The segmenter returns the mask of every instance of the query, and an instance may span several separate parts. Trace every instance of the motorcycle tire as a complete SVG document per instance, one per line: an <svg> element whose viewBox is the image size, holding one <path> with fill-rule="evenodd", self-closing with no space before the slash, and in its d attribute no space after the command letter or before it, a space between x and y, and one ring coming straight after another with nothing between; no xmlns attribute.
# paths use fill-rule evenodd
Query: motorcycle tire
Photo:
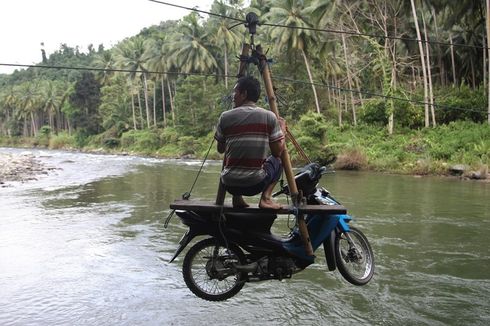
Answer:
<svg viewBox="0 0 490 326"><path fill-rule="evenodd" d="M344 233L338 233L335 240L335 256L337 268L343 277L350 283L358 286L367 284L373 276L375 267L374 260L374 255L370 245L366 237L361 231L354 227L350 227L350 231L349 233L354 243L354 247L350 245Z"/></svg>
<svg viewBox="0 0 490 326"><path fill-rule="evenodd" d="M189 249L184 259L182 272L184 280L187 286L196 296L209 301L223 301L235 295L241 290L245 283L246 273L236 271L234 265L245 265L245 257L242 250L236 245L232 243L228 243L227 247L213 238L208 238L197 243Z"/></svg>

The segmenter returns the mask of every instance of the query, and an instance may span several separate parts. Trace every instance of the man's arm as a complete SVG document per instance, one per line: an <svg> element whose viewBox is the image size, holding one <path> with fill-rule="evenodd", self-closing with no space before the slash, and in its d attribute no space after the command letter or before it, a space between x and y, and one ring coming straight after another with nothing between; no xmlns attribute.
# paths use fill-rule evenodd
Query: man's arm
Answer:
<svg viewBox="0 0 490 326"><path fill-rule="evenodd" d="M280 157L285 148L285 140L287 129L286 123L284 119L279 117L278 122L280 127L284 136L284 137L277 141L273 142L269 144L271 152L271 154L275 157Z"/></svg>
<svg viewBox="0 0 490 326"><path fill-rule="evenodd" d="M271 154L275 157L280 157L285 147L285 139L283 138L279 140L268 144L270 145Z"/></svg>

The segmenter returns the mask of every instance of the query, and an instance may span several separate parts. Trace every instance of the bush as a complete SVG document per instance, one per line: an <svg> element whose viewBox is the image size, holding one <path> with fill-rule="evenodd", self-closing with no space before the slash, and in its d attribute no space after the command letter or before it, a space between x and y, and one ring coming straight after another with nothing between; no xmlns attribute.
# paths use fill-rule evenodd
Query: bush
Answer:
<svg viewBox="0 0 490 326"><path fill-rule="evenodd" d="M66 133L59 133L56 135L54 135L50 137L49 142L49 148L52 149L56 149L71 148L75 147L76 142L74 137Z"/></svg>
<svg viewBox="0 0 490 326"><path fill-rule="evenodd" d="M39 131L40 135L47 137L51 134L51 127L46 125L44 126L42 126Z"/></svg>
<svg viewBox="0 0 490 326"><path fill-rule="evenodd" d="M171 127L167 127L163 129L160 134L160 140L161 138L163 144L166 145L164 144L176 143L178 140L178 132L176 128Z"/></svg>
<svg viewBox="0 0 490 326"><path fill-rule="evenodd" d="M367 157L362 148L347 148L338 155L336 161L334 165L336 169L351 170L361 170L367 167L368 162Z"/></svg>
<svg viewBox="0 0 490 326"><path fill-rule="evenodd" d="M132 147L136 142L136 131L132 130L122 134L121 139L121 145L126 148Z"/></svg>
<svg viewBox="0 0 490 326"><path fill-rule="evenodd" d="M437 98L437 103L442 106L436 107L436 118L437 122L445 124L457 120L468 120L479 123L484 123L487 119L487 99L485 95L485 91L482 86L479 89L475 90L466 85L462 85L458 88L446 88L438 91Z"/></svg>
<svg viewBox="0 0 490 326"><path fill-rule="evenodd" d="M154 130L132 130L122 134L120 144L121 142L122 147L135 151L147 154L154 152L160 148L162 144L159 133Z"/></svg>
<svg viewBox="0 0 490 326"><path fill-rule="evenodd" d="M120 144L120 140L116 138L107 138L103 140L103 144L105 147L112 148L118 147Z"/></svg>
<svg viewBox="0 0 490 326"><path fill-rule="evenodd" d="M301 148L312 161L315 161L321 164L328 164L336 158L332 148L327 145L327 132L332 126L331 124L327 123L323 115L311 112L308 112L300 117L298 124L294 126L288 126ZM292 149L292 159L296 161L301 160L301 156L296 149Z"/></svg>
<svg viewBox="0 0 490 326"><path fill-rule="evenodd" d="M426 129L422 131L425 142L427 148L427 152L432 158L447 161L451 163L462 163L470 165L485 164L489 164L490 142L490 125L486 124L477 124L466 121L460 121L456 122L452 122L446 125L441 125L436 128Z"/></svg>
<svg viewBox="0 0 490 326"><path fill-rule="evenodd" d="M423 126L424 121L423 108L416 106L411 102L398 100L394 100L394 124L401 127L417 128ZM360 111L360 121L366 124L376 125L380 127L388 125L387 102L385 99L374 98L366 100L363 107Z"/></svg>

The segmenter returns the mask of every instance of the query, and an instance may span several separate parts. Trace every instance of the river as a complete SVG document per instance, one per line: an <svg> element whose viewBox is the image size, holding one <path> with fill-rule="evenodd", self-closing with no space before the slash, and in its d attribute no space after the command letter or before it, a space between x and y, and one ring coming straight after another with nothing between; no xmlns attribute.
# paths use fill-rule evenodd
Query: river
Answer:
<svg viewBox="0 0 490 326"><path fill-rule="evenodd" d="M339 172L322 177L321 184L348 208L356 226L366 234L375 252L376 274L367 286L356 287L342 279L338 272L328 272L320 249L317 262L289 280L246 284L239 294L225 302L213 303L198 299L187 289L181 275L182 257L172 264L168 263L185 228L175 216L164 229L164 223L169 211L169 203L190 189L201 163L197 161L165 160L125 156L88 154L58 151L29 150L43 162L60 168L37 180L0 189L0 325L257 325L490 325L490 247L488 243L490 228L490 184L449 178ZM192 199L215 199L220 163L208 162L192 192ZM288 233L288 220L285 215L276 221L274 232L280 234ZM26 150L0 148L2 152L19 153Z"/></svg>

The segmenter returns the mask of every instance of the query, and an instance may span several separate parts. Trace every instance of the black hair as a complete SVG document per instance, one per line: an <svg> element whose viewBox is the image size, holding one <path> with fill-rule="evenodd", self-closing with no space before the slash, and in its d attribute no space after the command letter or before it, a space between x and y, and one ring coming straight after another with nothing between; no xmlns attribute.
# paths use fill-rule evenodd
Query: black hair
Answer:
<svg viewBox="0 0 490 326"><path fill-rule="evenodd" d="M252 102L257 102L260 96L261 89L260 86L260 82L255 78L251 76L246 76L238 79L237 84L236 82L236 87L240 92L247 91L247 100L254 101Z"/></svg>

